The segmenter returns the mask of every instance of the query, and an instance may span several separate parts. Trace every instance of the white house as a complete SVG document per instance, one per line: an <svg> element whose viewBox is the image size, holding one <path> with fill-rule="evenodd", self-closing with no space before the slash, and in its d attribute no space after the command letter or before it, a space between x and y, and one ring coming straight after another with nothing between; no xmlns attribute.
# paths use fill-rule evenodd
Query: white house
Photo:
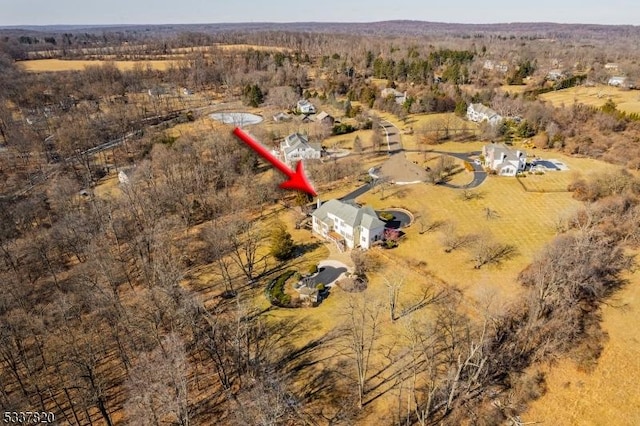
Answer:
<svg viewBox="0 0 640 426"><path fill-rule="evenodd" d="M382 240L384 234L385 224L371 207L361 207L335 199L331 199L320 206L312 213L313 224L312 228L314 232L336 243L340 249L359 247L367 250L375 241Z"/></svg>
<svg viewBox="0 0 640 426"><path fill-rule="evenodd" d="M404 93L397 90L393 88L386 88L381 91L381 96L386 99L387 98L391 96L393 96L394 99L396 103L401 105L405 103L405 102L407 98L406 90Z"/></svg>
<svg viewBox="0 0 640 426"><path fill-rule="evenodd" d="M284 160L288 165L292 165L298 161L305 159L321 159L322 149L321 144L309 143L308 139L306 136L299 133L293 133L286 137L280 146L280 152Z"/></svg>
<svg viewBox="0 0 640 426"><path fill-rule="evenodd" d="M505 73L508 72L509 68L507 64L503 62L497 63L495 61L491 60L485 60L483 65L483 69L491 71L495 70L501 73Z"/></svg>
<svg viewBox="0 0 640 426"><path fill-rule="evenodd" d="M311 104L308 100L304 99L297 101L297 109L300 113L307 114L313 114L317 111L316 110L313 104Z"/></svg>
<svg viewBox="0 0 640 426"><path fill-rule="evenodd" d="M526 153L522 151L509 149L504 144L494 144L484 145L482 152L484 157L484 166L495 171L502 176L516 176L517 172L524 171L526 164Z"/></svg>
<svg viewBox="0 0 640 426"><path fill-rule="evenodd" d="M566 77L566 74L560 69L551 69L547 74L546 78L549 80L553 81L557 81L562 79Z"/></svg>
<svg viewBox="0 0 640 426"><path fill-rule="evenodd" d="M604 69L605 69L612 72L616 72L619 70L619 66L617 63L613 63L609 62L604 64Z"/></svg>
<svg viewBox="0 0 640 426"><path fill-rule="evenodd" d="M500 123L503 118L497 112L490 108L482 104L478 103L471 103L467 109L467 117L470 121L479 122L487 121L490 124L494 126Z"/></svg>
<svg viewBox="0 0 640 426"><path fill-rule="evenodd" d="M613 76L615 77L611 77L608 81L608 85L612 86L621 87L626 87L627 85L627 77L623 76Z"/></svg>

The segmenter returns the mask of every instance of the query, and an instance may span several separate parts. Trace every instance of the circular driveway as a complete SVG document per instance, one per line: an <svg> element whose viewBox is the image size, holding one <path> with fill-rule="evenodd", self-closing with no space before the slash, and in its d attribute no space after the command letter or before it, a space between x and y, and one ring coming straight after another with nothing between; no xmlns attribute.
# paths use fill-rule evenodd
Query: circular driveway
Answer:
<svg viewBox="0 0 640 426"><path fill-rule="evenodd" d="M388 213L393 214L394 218L392 220L384 222L388 228L398 229L403 228L409 225L413 221L412 215L408 212L403 210L397 209L386 209L375 212L379 215L382 213Z"/></svg>

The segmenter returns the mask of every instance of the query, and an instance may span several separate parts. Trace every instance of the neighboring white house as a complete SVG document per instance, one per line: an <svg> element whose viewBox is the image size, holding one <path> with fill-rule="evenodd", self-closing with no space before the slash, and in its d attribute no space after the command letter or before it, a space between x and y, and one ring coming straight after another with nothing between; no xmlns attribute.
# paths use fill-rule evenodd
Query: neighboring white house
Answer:
<svg viewBox="0 0 640 426"><path fill-rule="evenodd" d="M308 138L300 133L293 133L285 138L280 147L280 152L284 160L288 165L292 165L296 162L305 159L321 159L322 149L321 144L309 143Z"/></svg>
<svg viewBox="0 0 640 426"><path fill-rule="evenodd" d="M379 219L375 211L370 207L361 207L335 199L331 199L320 206L312 213L313 224L312 228L314 232L336 243L340 249L359 247L367 250L375 241L382 240L385 228L385 223Z"/></svg>
<svg viewBox="0 0 640 426"><path fill-rule="evenodd" d="M381 96L386 99L387 98L391 96L393 96L396 103L401 105L405 103L405 102L407 98L406 90L404 93L397 90L393 88L386 88L381 91Z"/></svg>
<svg viewBox="0 0 640 426"><path fill-rule="evenodd" d="M613 63L609 62L604 65L604 69L605 69L612 72L616 72L619 70L619 66L617 63Z"/></svg>
<svg viewBox="0 0 640 426"><path fill-rule="evenodd" d="M514 176L519 172L524 170L526 165L526 153L522 151L509 149L509 148L502 144L490 144L484 146L482 151L484 158L484 165L490 169L496 171L498 175L505 176Z"/></svg>
<svg viewBox="0 0 640 426"><path fill-rule="evenodd" d="M613 76L615 77L611 77L608 81L608 85L612 86L621 87L625 87L627 84L627 77L623 76Z"/></svg>
<svg viewBox="0 0 640 426"><path fill-rule="evenodd" d="M317 111L316 110L313 104L311 104L308 100L304 99L297 101L297 109L300 113L307 114L313 114Z"/></svg>
<svg viewBox="0 0 640 426"><path fill-rule="evenodd" d="M505 73L508 72L509 68L507 64L503 62L497 63L495 61L491 60L485 60L482 68L491 71L495 70L501 73Z"/></svg>
<svg viewBox="0 0 640 426"><path fill-rule="evenodd" d="M467 109L467 117L470 121L479 122L487 121L494 126L500 123L500 121L504 118L491 108L479 103L473 104L472 102Z"/></svg>
<svg viewBox="0 0 640 426"><path fill-rule="evenodd" d="M551 69L547 74L546 78L549 80L555 81L560 80L566 77L566 74L560 69Z"/></svg>

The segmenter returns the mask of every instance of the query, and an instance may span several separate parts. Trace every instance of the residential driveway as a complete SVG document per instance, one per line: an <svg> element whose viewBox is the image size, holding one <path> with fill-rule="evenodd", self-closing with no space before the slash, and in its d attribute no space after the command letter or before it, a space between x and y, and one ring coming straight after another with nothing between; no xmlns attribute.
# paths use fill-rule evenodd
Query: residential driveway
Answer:
<svg viewBox="0 0 640 426"><path fill-rule="evenodd" d="M353 200L362 195L371 189L372 185L371 183L367 183L362 186L340 198L339 200L344 201L346 201Z"/></svg>
<svg viewBox="0 0 640 426"><path fill-rule="evenodd" d="M470 183L463 185L455 185L447 183L446 182L439 185L441 185L449 188L464 189L472 189L477 187L482 184L487 177L487 173L481 165L475 164L472 157L479 156L482 152L477 151L466 153L458 153L442 151L430 151L432 152L450 156L454 157L463 161L469 162L474 168L474 175L472 180Z"/></svg>
<svg viewBox="0 0 640 426"><path fill-rule="evenodd" d="M314 277L314 283L322 283L326 286L331 286L345 274L349 269L346 265L341 262L334 260L326 260L319 262L318 268L319 272Z"/></svg>
<svg viewBox="0 0 640 426"><path fill-rule="evenodd" d="M400 130L387 120L381 120L380 125L385 132L388 151L390 158L383 163L377 170L379 176L385 178L394 183L399 184L406 184L422 182L426 179L427 174L424 169L407 160L404 151L401 141Z"/></svg>
<svg viewBox="0 0 640 426"><path fill-rule="evenodd" d="M385 210L377 211L378 215L384 212L390 213L394 215L394 219L389 221L385 222L388 228L398 229L403 228L407 226L411 223L412 219L411 215L407 212L397 209L387 209Z"/></svg>

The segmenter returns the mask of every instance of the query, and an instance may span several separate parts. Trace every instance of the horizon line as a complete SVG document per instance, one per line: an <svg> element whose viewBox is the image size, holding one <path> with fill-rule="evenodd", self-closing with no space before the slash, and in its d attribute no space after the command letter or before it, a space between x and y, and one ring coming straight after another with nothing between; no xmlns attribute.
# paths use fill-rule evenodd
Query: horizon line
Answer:
<svg viewBox="0 0 640 426"><path fill-rule="evenodd" d="M393 19L389 20L363 21L243 21L211 22L173 23L172 22L158 23L106 23L99 24L95 23L77 24L68 23L44 24L22 24L0 25L0 29L17 29L59 27L98 28L131 27L158 26L189 26L222 25L284 25L307 24L337 24L341 25L350 24L364 24L401 23L405 22L428 24L453 25L480 26L489 26L531 24L570 25L608 26L613 27L638 27L640 24L623 24L579 22L532 21L492 22L480 22L476 23L470 22L429 21L409 19Z"/></svg>

